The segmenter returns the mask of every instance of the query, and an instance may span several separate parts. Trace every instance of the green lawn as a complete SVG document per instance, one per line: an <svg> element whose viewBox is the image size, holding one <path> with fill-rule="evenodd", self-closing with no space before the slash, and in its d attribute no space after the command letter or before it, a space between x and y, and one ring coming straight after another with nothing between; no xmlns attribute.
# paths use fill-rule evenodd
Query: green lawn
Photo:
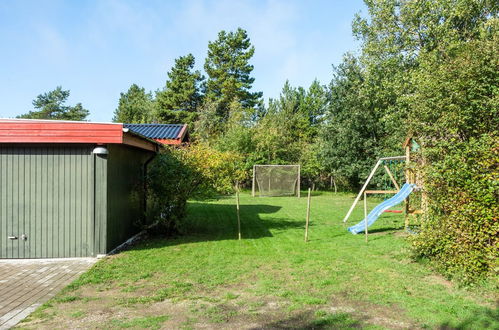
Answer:
<svg viewBox="0 0 499 330"><path fill-rule="evenodd" d="M241 195L242 240L238 242L234 198L227 198L211 201L193 201L189 203L189 214L185 227L187 235L176 238L147 240L130 250L100 261L93 268L19 326L29 328L48 327L143 328L324 328L441 328L468 328L499 327L494 290L485 288L465 289L459 288L431 271L428 266L411 260L405 233L402 229L403 216L399 214L384 214L370 230L369 243L365 243L363 234L355 236L347 232L341 222L355 196L342 194L318 193L312 197L311 224L308 243L303 242L306 199L293 197L253 198L248 194ZM350 225L362 219L363 210L360 204L351 217Z"/></svg>

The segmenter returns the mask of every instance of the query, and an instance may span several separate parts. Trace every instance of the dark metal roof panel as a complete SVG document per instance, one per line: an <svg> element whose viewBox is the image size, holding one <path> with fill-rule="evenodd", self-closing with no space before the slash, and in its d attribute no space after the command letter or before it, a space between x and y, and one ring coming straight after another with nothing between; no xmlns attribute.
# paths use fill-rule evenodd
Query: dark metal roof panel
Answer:
<svg viewBox="0 0 499 330"><path fill-rule="evenodd" d="M182 124L124 124L124 127L129 129L132 131L144 136L148 138L159 139L176 139L180 138L180 134L184 125Z"/></svg>

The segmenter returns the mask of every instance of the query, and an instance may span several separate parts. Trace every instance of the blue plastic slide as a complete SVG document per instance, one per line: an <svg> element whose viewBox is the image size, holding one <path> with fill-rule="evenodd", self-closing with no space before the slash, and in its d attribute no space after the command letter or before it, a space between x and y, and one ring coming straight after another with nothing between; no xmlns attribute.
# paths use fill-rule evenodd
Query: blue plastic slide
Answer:
<svg viewBox="0 0 499 330"><path fill-rule="evenodd" d="M372 225L384 211L403 202L412 192L415 186L414 184L405 183L402 187L399 192L389 199L376 206L368 215L367 218L368 227ZM365 219L353 226L348 228L348 229L352 234L356 234L365 230Z"/></svg>

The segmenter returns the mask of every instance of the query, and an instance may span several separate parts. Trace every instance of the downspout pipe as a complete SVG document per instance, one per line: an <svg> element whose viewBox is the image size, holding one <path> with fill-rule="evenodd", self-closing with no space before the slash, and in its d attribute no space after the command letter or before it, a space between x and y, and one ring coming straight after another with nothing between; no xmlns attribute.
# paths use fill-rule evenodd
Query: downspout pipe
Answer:
<svg viewBox="0 0 499 330"><path fill-rule="evenodd" d="M144 191L143 199L143 203L144 217L145 223L147 223L147 219L146 215L147 209L147 169L149 164L156 156L159 151L159 148L156 148L156 152L144 162L143 169L143 193Z"/></svg>

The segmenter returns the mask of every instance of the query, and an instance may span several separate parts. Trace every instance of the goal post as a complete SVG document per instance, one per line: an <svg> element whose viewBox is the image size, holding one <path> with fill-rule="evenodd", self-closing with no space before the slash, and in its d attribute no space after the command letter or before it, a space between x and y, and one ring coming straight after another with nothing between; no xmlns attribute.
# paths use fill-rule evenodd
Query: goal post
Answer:
<svg viewBox="0 0 499 330"><path fill-rule="evenodd" d="M291 196L295 195L300 198L300 165L254 165L253 168L252 191L252 196L256 196L257 191L259 196Z"/></svg>

